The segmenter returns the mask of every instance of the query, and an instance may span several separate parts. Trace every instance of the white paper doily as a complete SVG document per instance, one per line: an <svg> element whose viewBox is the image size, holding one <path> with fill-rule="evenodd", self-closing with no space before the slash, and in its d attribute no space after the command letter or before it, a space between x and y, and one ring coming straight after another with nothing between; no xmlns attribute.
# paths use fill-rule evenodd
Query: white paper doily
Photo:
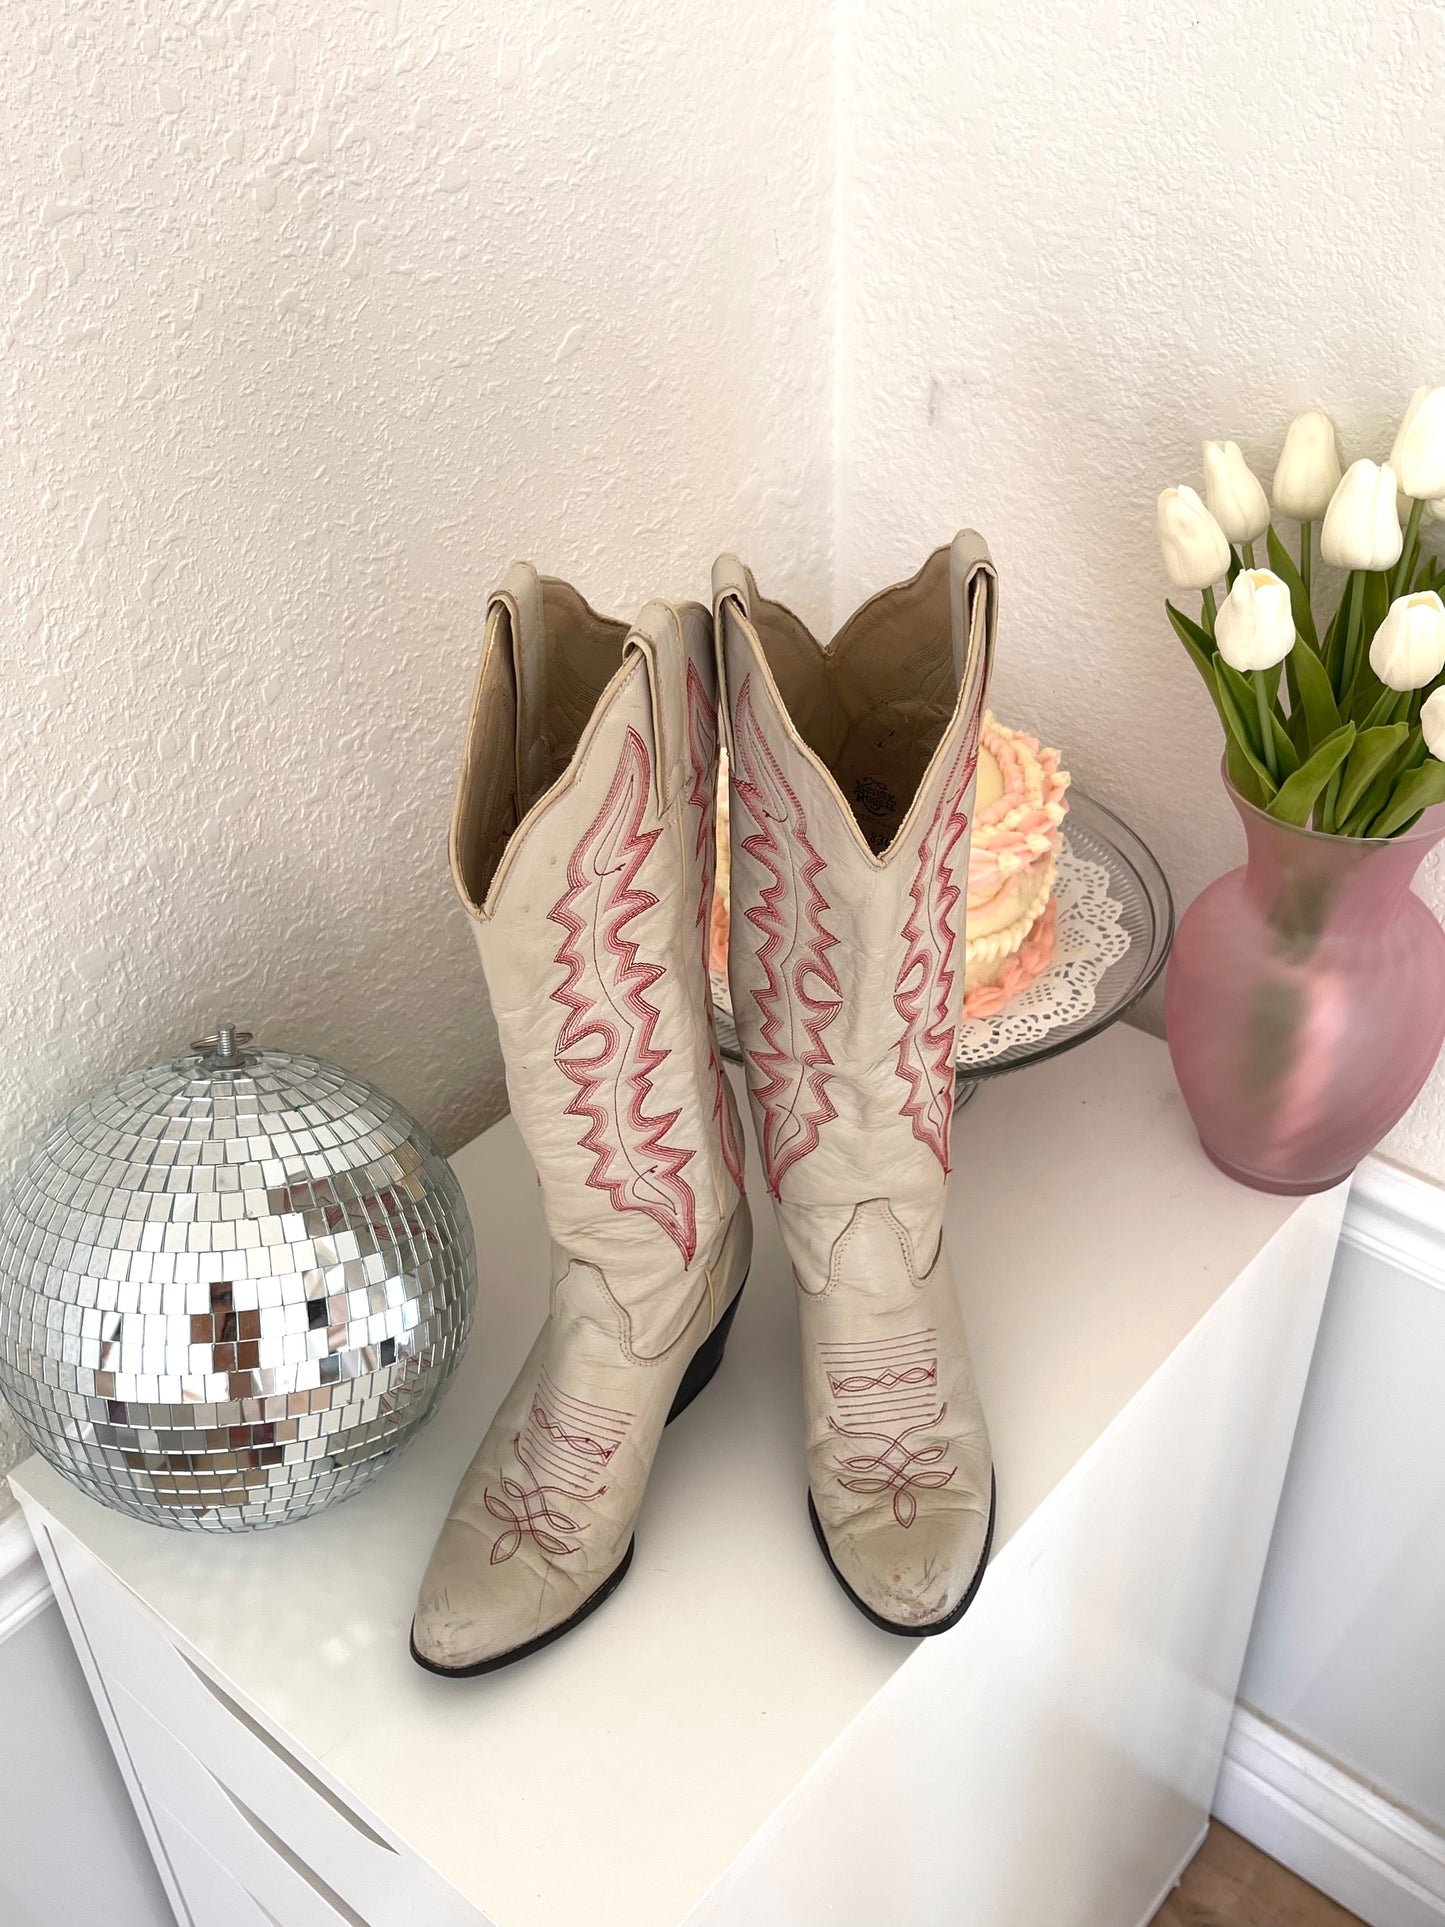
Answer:
<svg viewBox="0 0 1445 1927"><path fill-rule="evenodd" d="M1124 908L1110 893L1110 875L1104 865L1076 856L1064 831L1059 858L1055 892L1057 927L1055 958L1046 971L993 1017L966 1020L960 1030L957 1064L965 1072L986 1065L1011 1049L1036 1045L1051 1031L1085 1017L1093 1010L1100 980L1129 950L1131 938L1123 926Z"/></svg>

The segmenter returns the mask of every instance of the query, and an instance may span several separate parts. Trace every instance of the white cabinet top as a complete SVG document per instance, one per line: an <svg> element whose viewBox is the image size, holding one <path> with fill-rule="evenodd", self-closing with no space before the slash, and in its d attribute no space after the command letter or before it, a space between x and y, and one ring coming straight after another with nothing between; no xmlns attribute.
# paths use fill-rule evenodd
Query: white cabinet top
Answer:
<svg viewBox="0 0 1445 1927"><path fill-rule="evenodd" d="M498 1927L661 1927L684 1917L861 1710L920 1649L869 1626L848 1603L822 1562L807 1524L792 1283L751 1153L758 1249L725 1363L713 1385L665 1435L638 1528L635 1564L613 1601L564 1641L497 1675L451 1683L423 1674L406 1651L415 1589L454 1486L546 1311L546 1252L533 1176L514 1126L504 1120L454 1159L475 1224L482 1292L470 1350L437 1421L390 1471L350 1503L285 1529L223 1538L166 1532L107 1512L32 1459L15 1481L145 1601L252 1712L455 1884ZM955 1120L948 1235L995 1449L1000 1507L994 1559L1274 1234L1302 1205L1232 1185L1200 1153L1160 1042L1120 1025L1087 1047L985 1085Z"/></svg>

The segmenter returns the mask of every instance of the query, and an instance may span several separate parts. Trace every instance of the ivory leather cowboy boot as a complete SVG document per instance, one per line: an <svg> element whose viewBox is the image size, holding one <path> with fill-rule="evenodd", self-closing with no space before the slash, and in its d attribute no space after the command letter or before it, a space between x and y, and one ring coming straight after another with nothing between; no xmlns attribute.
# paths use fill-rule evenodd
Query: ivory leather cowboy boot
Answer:
<svg viewBox="0 0 1445 1927"><path fill-rule="evenodd" d="M631 1560L634 1524L665 1423L683 1409L717 1370L751 1254L737 1114L718 1059L707 987L706 946L713 873L718 720L711 619L701 605L648 602L633 625L598 617L571 587L517 563L491 599L450 835L454 882L472 919L503 1053L513 1114L535 1164L551 1243L551 1313L461 1483L423 1579L412 1631L412 1655L433 1672L475 1675L520 1658L574 1627L617 1587Z"/></svg>
<svg viewBox="0 0 1445 1927"><path fill-rule="evenodd" d="M715 618L731 771L731 920L729 980L762 1162L798 1287L811 1516L822 1549L847 1594L874 1624L905 1635L936 1634L956 1621L971 1600L985 1566L994 1517L991 1454L941 1230L963 989L968 844L980 725L996 620L996 577L982 541L969 531L932 555L915 578L866 602L825 650L787 609L763 598L736 557L723 556L713 571Z"/></svg>

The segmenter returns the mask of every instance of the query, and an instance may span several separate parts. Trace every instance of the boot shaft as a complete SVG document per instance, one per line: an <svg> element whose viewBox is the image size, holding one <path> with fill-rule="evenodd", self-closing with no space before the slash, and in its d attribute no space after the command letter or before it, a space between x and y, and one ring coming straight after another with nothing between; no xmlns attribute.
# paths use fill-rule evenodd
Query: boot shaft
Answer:
<svg viewBox="0 0 1445 1927"><path fill-rule="evenodd" d="M560 1278L571 1262L594 1266L629 1317L633 1344L648 1355L666 1346L690 1317L743 1186L737 1122L716 1051L706 977L706 934L712 887L717 735L716 688L710 617L698 604L648 603L633 626L596 616L573 590L516 564L491 600L451 828L453 879L472 920L502 1048L513 1113L535 1163Z"/></svg>
<svg viewBox="0 0 1445 1927"><path fill-rule="evenodd" d="M953 1099L955 1050L964 986L964 913L978 738L996 619L996 578L981 540L968 533L932 556L916 578L865 603L825 651L784 608L759 596L750 575L730 556L713 573L717 640L731 763L732 907L729 975L767 1183L784 1210L790 1245L806 1243L820 1263L860 1200L886 1198L925 1265L938 1241Z"/></svg>

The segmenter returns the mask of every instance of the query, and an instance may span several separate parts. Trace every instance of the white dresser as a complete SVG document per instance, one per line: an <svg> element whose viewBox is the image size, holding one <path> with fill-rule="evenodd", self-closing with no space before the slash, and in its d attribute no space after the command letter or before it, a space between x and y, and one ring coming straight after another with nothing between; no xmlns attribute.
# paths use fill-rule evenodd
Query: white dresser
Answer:
<svg viewBox="0 0 1445 1927"><path fill-rule="evenodd" d="M759 1248L722 1374L665 1436L625 1584L574 1636L499 1675L450 1684L421 1673L406 1653L414 1589L452 1489L544 1312L544 1244L530 1167L508 1121L455 1158L476 1226L483 1292L472 1347L437 1422L386 1476L348 1505L281 1531L222 1538L167 1533L103 1511L32 1459L14 1480L176 1911L195 1927L699 1927L1134 1927L1146 1920L1204 1828L1343 1205L1344 1189L1312 1200L1275 1200L1234 1187L1202 1159L1159 1042L1123 1027L1069 1055L986 1086L956 1120L949 1232L999 1467L999 1522L993 1564L976 1604L952 1634L915 1644L874 1630L850 1607L822 1563L806 1520L792 1292L764 1193L756 1183Z"/></svg>

